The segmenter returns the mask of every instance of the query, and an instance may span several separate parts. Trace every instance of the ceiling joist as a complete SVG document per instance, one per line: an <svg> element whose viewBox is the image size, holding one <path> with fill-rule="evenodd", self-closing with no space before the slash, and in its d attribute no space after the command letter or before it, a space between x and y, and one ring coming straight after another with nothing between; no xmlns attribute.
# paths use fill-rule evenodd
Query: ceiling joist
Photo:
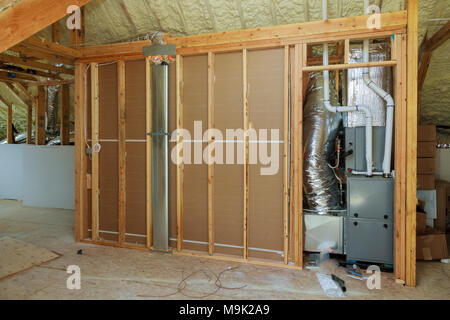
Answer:
<svg viewBox="0 0 450 320"><path fill-rule="evenodd" d="M62 67L58 67L54 65L34 61L30 59L4 54L0 54L0 60L1 62L29 68L35 68L47 71L51 71L56 72L61 74L74 75L74 70Z"/></svg>

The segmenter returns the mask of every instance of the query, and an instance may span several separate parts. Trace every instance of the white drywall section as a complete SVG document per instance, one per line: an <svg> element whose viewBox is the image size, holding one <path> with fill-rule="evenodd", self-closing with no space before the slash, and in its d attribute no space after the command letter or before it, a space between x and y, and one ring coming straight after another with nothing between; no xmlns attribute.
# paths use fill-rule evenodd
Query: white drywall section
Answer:
<svg viewBox="0 0 450 320"><path fill-rule="evenodd" d="M23 196L23 187L22 189L23 179L22 175L23 171L23 149L24 145L16 145L0 144L0 199L16 199L21 200Z"/></svg>
<svg viewBox="0 0 450 320"><path fill-rule="evenodd" d="M0 199L11 199L22 200L24 205L29 206L52 208L74 209L74 150L73 146L44 146L22 145L0 145Z"/></svg>

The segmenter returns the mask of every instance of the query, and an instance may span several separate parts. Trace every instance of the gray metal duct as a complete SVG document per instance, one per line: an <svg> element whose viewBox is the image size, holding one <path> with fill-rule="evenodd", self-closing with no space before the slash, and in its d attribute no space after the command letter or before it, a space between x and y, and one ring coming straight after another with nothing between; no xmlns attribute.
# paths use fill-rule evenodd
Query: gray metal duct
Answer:
<svg viewBox="0 0 450 320"><path fill-rule="evenodd" d="M328 210L333 210L340 209L340 192L336 177L329 165L329 158L334 149L334 144L342 118L341 114L328 112L323 103L323 75L320 73L311 73L310 80L306 96L306 101L303 113L303 141L304 149L303 153L304 173L303 178L304 182L303 186L305 195L305 205L306 209L314 210L321 214L326 214ZM337 96L333 86L330 91L330 101L332 105L338 105Z"/></svg>
<svg viewBox="0 0 450 320"><path fill-rule="evenodd" d="M166 250L169 248L168 221L168 143L169 136L168 115L168 85L168 76L169 66L166 64L152 65L153 89L154 97L152 113L153 117L152 121L153 131L150 135L152 136L152 184L153 192L152 196L153 220L153 247L158 250Z"/></svg>

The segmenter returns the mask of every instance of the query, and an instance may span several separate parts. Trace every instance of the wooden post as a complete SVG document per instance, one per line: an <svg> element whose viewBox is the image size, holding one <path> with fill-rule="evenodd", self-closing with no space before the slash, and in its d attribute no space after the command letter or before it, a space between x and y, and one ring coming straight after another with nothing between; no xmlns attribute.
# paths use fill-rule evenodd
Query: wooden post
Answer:
<svg viewBox="0 0 450 320"><path fill-rule="evenodd" d="M211 153L209 153L208 174L208 252L211 256L214 252L214 165L212 162L212 158ZM213 129L215 125L214 122L214 88L215 66L214 53L209 52L208 55L208 128ZM209 130L208 142L209 146L213 146L215 138Z"/></svg>
<svg viewBox="0 0 450 320"><path fill-rule="evenodd" d="M47 87L39 86L38 89L38 99L35 114L35 145L44 145L46 141L45 114L46 116L46 91Z"/></svg>
<svg viewBox="0 0 450 320"><path fill-rule="evenodd" d="M60 137L61 145L68 145L70 141L70 86L66 84L61 86L60 103L61 112L60 113Z"/></svg>
<svg viewBox="0 0 450 320"><path fill-rule="evenodd" d="M404 284L406 280L406 194L406 146L407 142L406 133L406 110L407 106L406 87L406 73L407 69L406 48L406 35L396 34L394 40L396 59L399 63L395 68L395 157L395 231L395 264L394 268L396 281Z"/></svg>
<svg viewBox="0 0 450 320"><path fill-rule="evenodd" d="M87 182L87 163L88 157L86 153L85 136L85 107L85 76L86 65L82 63L75 63L75 102L74 106L75 118L75 241L78 242L88 237L88 229Z"/></svg>
<svg viewBox="0 0 450 320"><path fill-rule="evenodd" d="M59 21L58 21L52 24L52 42L56 42L59 43L60 39L60 34Z"/></svg>
<svg viewBox="0 0 450 320"><path fill-rule="evenodd" d="M14 136L13 128L13 124L12 119L13 115L12 106L11 104L8 104L7 109L7 142L8 144L12 144L14 143L14 139L13 134Z"/></svg>
<svg viewBox="0 0 450 320"><path fill-rule="evenodd" d="M243 117L244 121L243 125L244 129L244 177L243 185L244 191L243 218L243 258L246 259L248 258L248 227L249 205L249 137L248 133L249 127L249 116L248 93L248 69L247 64L248 60L247 53L247 49L243 49L242 54L243 62L242 66L243 68Z"/></svg>
<svg viewBox="0 0 450 320"><path fill-rule="evenodd" d="M92 223L92 240L97 241L99 238L99 151L99 101L98 78L98 63L91 63L90 69L91 75L91 112L92 146L92 153L91 157L92 161Z"/></svg>
<svg viewBox="0 0 450 320"><path fill-rule="evenodd" d="M289 60L289 46L285 46L284 49L284 132L283 145L284 149L283 154L284 163L283 172L283 229L284 251L284 264L288 264L289 260L289 255L288 251L289 247L289 187L289 170L288 172L289 164L289 104L289 69L290 65Z"/></svg>
<svg viewBox="0 0 450 320"><path fill-rule="evenodd" d="M119 185L118 204L118 229L119 235L118 239L119 243L125 242L126 222L126 145L126 124L125 87L125 61L118 61L117 65L118 83L118 181Z"/></svg>
<svg viewBox="0 0 450 320"><path fill-rule="evenodd" d="M406 146L407 150L406 169L406 285L411 286L416 286L416 194L417 172L417 99L418 53L418 0L408 0L408 27L407 58L408 62L407 71L407 142Z"/></svg>
<svg viewBox="0 0 450 320"><path fill-rule="evenodd" d="M296 44L294 52L294 93L293 110L294 126L292 129L294 132L294 138L292 142L294 145L294 172L293 176L294 196L293 202L295 203L294 222L295 255L295 264L300 267L303 267L303 230L302 195L302 119L303 97L303 51L304 44Z"/></svg>
<svg viewBox="0 0 450 320"><path fill-rule="evenodd" d="M183 247L183 185L184 165L181 159L179 158L177 166L177 251L181 251ZM177 101L176 110L177 126L177 130L183 129L184 124L183 121L183 89L184 85L183 74L183 57L177 54L176 59L176 89ZM180 146L183 142L183 138L178 130L177 143ZM178 157L183 157L182 151L178 156Z"/></svg>
<svg viewBox="0 0 450 320"><path fill-rule="evenodd" d="M147 248L151 248L153 244L152 201L152 137L148 133L152 132L152 67L151 62L149 56L146 59L146 129L147 133L146 138L146 216L147 236L147 240L146 242Z"/></svg>

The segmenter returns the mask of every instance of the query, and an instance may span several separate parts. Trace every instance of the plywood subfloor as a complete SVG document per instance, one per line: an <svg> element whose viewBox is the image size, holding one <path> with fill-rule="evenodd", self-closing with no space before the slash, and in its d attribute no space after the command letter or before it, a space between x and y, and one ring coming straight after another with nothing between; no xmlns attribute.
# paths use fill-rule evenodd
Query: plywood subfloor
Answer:
<svg viewBox="0 0 450 320"><path fill-rule="evenodd" d="M0 240L0 280L36 266L40 265L45 262L58 258L59 255L47 249L16 239L8 237L2 237Z"/></svg>
<svg viewBox="0 0 450 320"><path fill-rule="evenodd" d="M62 254L60 258L43 264L0 281L0 300L9 299L189 299L195 297L201 297L205 299L328 299L321 288L313 270L298 271L175 255L145 252L141 250L124 249L86 244L74 243L74 211L64 210L23 207L19 202L0 200L0 237L8 236L44 247ZM347 292L347 299L450 299L450 265L437 262L418 262L417 267L418 286L414 288L404 287L394 283L392 274L382 273L382 290L369 290L363 282L345 277L345 271L338 267L331 261L323 266L322 272L333 273L346 280ZM66 285L67 277L66 268L70 265L78 265L81 270L81 290L67 290ZM235 268L221 274L221 282L224 287L239 288L233 290L221 289L216 291L215 276L229 268ZM177 287L182 278L191 275L183 292L177 292ZM79 249L83 249L83 255L76 254Z"/></svg>

